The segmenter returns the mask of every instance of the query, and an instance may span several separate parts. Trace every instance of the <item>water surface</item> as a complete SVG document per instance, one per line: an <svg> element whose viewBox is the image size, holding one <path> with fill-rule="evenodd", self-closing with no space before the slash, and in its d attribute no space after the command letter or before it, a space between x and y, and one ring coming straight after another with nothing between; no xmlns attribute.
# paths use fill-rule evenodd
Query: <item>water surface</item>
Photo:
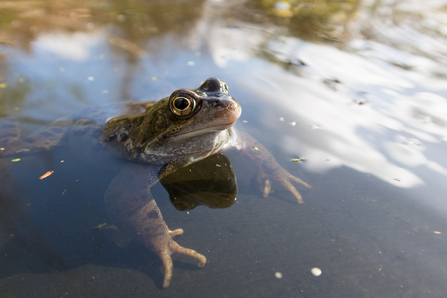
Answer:
<svg viewBox="0 0 447 298"><path fill-rule="evenodd" d="M159 183L152 192L170 228L182 228L186 231L177 241L204 254L210 261L202 270L189 258L174 255L174 275L170 288L162 289L162 265L157 256L136 242L130 242L113 229L99 230L93 228L109 221L103 199L104 193L117 172L102 169L78 159L61 146L47 152L22 157L18 163L8 158L0 160L0 291L8 297L145 297L149 296L248 297L442 297L446 291L447 249L446 189L447 163L447 46L446 1L290 1L215 1L110 1L94 2L28 1L0 2L0 122L15 118L25 134L38 131L58 119L90 107L128 100L140 101L161 99L179 88L197 88L207 77L216 76L229 84L229 93L239 101L243 111L236 127L249 133L265 145L285 169L313 186L311 190L299 188L306 204L297 205L293 196L278 184L273 184L273 192L267 199L251 184L257 168L248 161L233 154L228 154L236 174L238 186L237 200L231 207L212 209L201 206L187 212L174 209L167 193ZM310 274L313 266L322 269L321 277ZM37 177L52 169L54 174L41 181Z"/></svg>

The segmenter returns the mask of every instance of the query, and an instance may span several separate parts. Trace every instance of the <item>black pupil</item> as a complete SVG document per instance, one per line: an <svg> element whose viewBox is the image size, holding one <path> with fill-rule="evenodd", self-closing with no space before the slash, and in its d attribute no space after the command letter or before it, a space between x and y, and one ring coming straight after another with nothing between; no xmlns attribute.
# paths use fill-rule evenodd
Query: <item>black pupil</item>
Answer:
<svg viewBox="0 0 447 298"><path fill-rule="evenodd" d="M189 105L189 101L187 99L183 98L177 98L174 103L175 108L180 109L178 110L183 110L187 108Z"/></svg>

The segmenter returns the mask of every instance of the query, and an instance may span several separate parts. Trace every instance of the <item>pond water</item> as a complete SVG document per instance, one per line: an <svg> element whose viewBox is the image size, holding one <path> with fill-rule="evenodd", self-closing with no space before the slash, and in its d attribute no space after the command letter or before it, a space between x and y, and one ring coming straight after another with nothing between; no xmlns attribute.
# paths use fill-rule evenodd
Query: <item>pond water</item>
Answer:
<svg viewBox="0 0 447 298"><path fill-rule="evenodd" d="M174 268L171 285L163 290L163 265L156 255L114 228L105 207L104 194L120 168L105 169L75 155L65 146L56 146L47 151L0 158L0 291L2 297L283 297L443 297L447 290L447 183L447 1L436 0L304 1L254 1L248 0L92 2L82 1L0 1L0 126L12 121L20 126L20 137L40 131L58 119L83 112L86 108L129 100L138 102L163 98L180 88L195 88L212 75L228 83L230 94L242 105L242 114L235 127L258 139L287 171L311 185L311 190L295 184L305 203L298 206L295 197L278 183L272 183L272 193L265 199L253 181L258 169L248 159L228 153L238 184L237 198L231 206L217 202L182 212L171 204L168 193L160 183L150 189L169 227L186 231L176 241L205 255L209 262L201 270L194 259L173 254ZM314 266L322 270L321 276L311 274ZM46 171L54 171L48 178L38 179Z"/></svg>

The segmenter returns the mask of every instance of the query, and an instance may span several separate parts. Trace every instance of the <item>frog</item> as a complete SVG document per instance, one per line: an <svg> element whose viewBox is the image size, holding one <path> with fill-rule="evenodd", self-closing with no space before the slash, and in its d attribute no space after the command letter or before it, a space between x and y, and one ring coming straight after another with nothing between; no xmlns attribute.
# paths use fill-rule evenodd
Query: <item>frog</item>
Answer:
<svg viewBox="0 0 447 298"><path fill-rule="evenodd" d="M173 238L184 233L182 228L171 230L166 224L154 198L151 193L151 188L161 180L181 169L211 156L231 150L249 158L259 169L257 176L262 186L262 194L266 199L271 191L271 180L277 181L295 196L298 204L304 203L301 195L292 182L310 189L310 185L291 174L278 163L270 152L256 139L234 127L242 112L241 106L228 92L228 84L214 76L206 80L196 89L179 89L157 102L126 102L112 105L114 111L120 111L119 116L108 117L112 114L99 111L87 112L77 117L59 120L49 126L49 130L24 138L19 137L17 126L13 121L5 121L0 127L0 156L14 156L41 150L50 150L59 143L64 142L72 148L77 148L80 158L89 158L98 163L104 154L109 154L124 162L122 168L110 184L104 195L104 199L108 214L112 222L122 231L143 245L159 257L164 267L163 288L169 287L173 276L173 268L172 253L182 254L197 260L200 268L206 265L207 259L204 255L192 249L180 246ZM94 156L86 152L95 152ZM83 153L83 148L90 150Z"/></svg>

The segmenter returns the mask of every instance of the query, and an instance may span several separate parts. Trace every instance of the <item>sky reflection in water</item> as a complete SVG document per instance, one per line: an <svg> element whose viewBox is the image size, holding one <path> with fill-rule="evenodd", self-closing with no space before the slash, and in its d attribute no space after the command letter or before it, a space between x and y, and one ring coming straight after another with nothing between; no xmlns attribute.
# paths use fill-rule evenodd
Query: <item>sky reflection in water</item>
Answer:
<svg viewBox="0 0 447 298"><path fill-rule="evenodd" d="M375 18L361 9L359 19L348 25L357 28L372 26L384 43L375 41L355 38L346 43L343 50L332 46L312 43L298 39L274 34L275 30L268 26L253 27L246 23L240 23L237 30L222 27L210 17L201 18L208 25L198 24L198 28L210 28L213 34L202 33L203 39L207 41L216 64L223 67L236 62L244 85L260 98L280 106L291 114L286 121L295 122L300 134L300 139L285 135L280 135L282 147L291 154L297 154L296 149L300 147L300 155L309 161L303 165L310 171L325 171L335 167L346 166L365 173L370 173L391 184L401 187L412 187L426 183L418 173L417 167L426 167L435 173L443 176L447 175L446 164L439 155L430 155L427 145L444 146L447 141L447 107L445 77L439 74L447 74L445 63L411 53L418 50L422 54L445 53L447 46L445 39L418 32L405 24L381 23L379 18L390 13L385 4L381 9L384 13ZM252 63L253 48L259 48L271 54L269 58L285 64L298 60L302 65L288 71L275 67L267 67L262 63ZM415 32L423 36L408 52L388 46L387 42L404 46L413 42L405 37L414 36ZM428 18L434 14L426 4L419 6L413 2L401 7L419 11ZM278 123L279 119L272 118L271 110L265 109L260 117L267 123ZM443 1L435 1L431 6L436 8ZM396 30L401 40L394 40ZM248 63L248 67L240 67L240 63Z"/></svg>
<svg viewBox="0 0 447 298"><path fill-rule="evenodd" d="M390 185L403 188L430 187L435 196L426 195L422 189L414 198L432 208L447 210L444 181L447 175L447 83L447 27L443 8L447 1L415 1L377 3L381 1L346 1L352 5L329 16L319 11L317 21L321 26L308 31L294 32L293 22L281 17L270 15L277 13L266 9L261 13L256 12L258 3L235 1L206 1L196 5L199 9L185 12L190 21L170 21L169 25L156 27L152 24L145 26L145 22L124 26L134 11L110 12L110 20L94 23L95 19L79 22L83 30L42 30L22 48L3 44L0 48L8 65L0 74L8 86L1 91L1 113L43 125L87 106L105 104L125 99L156 100L168 95L178 87L195 88L202 80L215 75L228 83L231 93L242 105L243 113L238 125L260 139L268 148L272 148L281 164L290 166L292 158L303 158L307 161L296 165L308 172L323 174L345 167L377 177ZM26 85L29 92L10 101L11 89L24 90ZM436 256L421 258L430 262L429 268L437 267ZM397 241L396 247L404 247L405 241ZM303 21L300 27L305 27L311 21ZM412 249L416 251L421 246L415 245Z"/></svg>

